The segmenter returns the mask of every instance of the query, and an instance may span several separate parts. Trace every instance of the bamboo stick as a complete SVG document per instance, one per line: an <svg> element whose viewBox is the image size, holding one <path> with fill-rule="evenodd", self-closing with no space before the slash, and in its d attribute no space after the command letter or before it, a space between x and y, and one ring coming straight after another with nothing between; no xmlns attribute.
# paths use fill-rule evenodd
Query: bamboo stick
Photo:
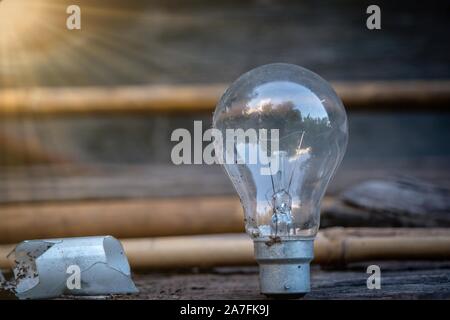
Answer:
<svg viewBox="0 0 450 320"><path fill-rule="evenodd" d="M244 220L242 206L237 196L200 196L198 197L184 197L168 198L88 201L36 202L25 204L0 205L0 243L14 243L29 239L87 236L103 234L107 234L120 238L131 238L201 234L232 233L244 231ZM323 208L333 203L333 199L326 197L322 202Z"/></svg>
<svg viewBox="0 0 450 320"><path fill-rule="evenodd" d="M357 109L373 111L385 110L394 111L404 111L408 112L412 110L426 111L439 110L448 110L448 106L450 101L450 81L423 81L414 80L410 81L370 81L348 82L339 82L333 85L336 91L343 101L348 110Z"/></svg>
<svg viewBox="0 0 450 320"><path fill-rule="evenodd" d="M38 88L24 89L0 89L0 116L79 115L129 113L161 113L178 114L182 112L193 113L198 112L211 113L219 98L226 88L222 83L211 85L152 85L109 87ZM375 111L385 108L394 111L408 111L415 109L428 111L441 109L447 110L450 100L450 81L378 81L336 82L332 84L348 109L364 109Z"/></svg>
<svg viewBox="0 0 450 320"><path fill-rule="evenodd" d="M404 229L398 232L393 229L353 229L331 228L319 232L315 242L314 252L315 256L313 263L324 265L332 265L374 260L446 260L450 259L450 229ZM122 242L131 266L136 269L161 269L242 265L250 265L255 264L253 253L253 244L250 238L244 234L223 234L221 235L204 235L135 239L123 239ZM0 245L0 268L6 268L10 266L5 256L13 249L13 245ZM371 235L366 237L365 233Z"/></svg>
<svg viewBox="0 0 450 320"><path fill-rule="evenodd" d="M119 238L129 238L158 236L242 232L244 228L242 207L237 197L209 196L207 197L188 197L122 200L39 203L0 206L0 243L14 243L29 239L69 237L109 234Z"/></svg>
<svg viewBox="0 0 450 320"><path fill-rule="evenodd" d="M324 265L335 265L361 261L380 260L445 260L450 259L450 229L442 228L344 228L337 227L324 230L318 234L315 246L315 262Z"/></svg>
<svg viewBox="0 0 450 320"><path fill-rule="evenodd" d="M122 241L131 266L137 269L160 269L221 266L234 265L250 265L255 263L253 256L253 244L249 237L245 234L222 234L224 235L169 237L161 238L133 239L127 239Z"/></svg>
<svg viewBox="0 0 450 320"><path fill-rule="evenodd" d="M110 87L98 87L48 88L18 89L4 89L0 91L0 116L33 115L65 115L102 113L134 113L147 112L151 113L196 112L209 112L220 96L224 89L224 85L180 86L132 86Z"/></svg>

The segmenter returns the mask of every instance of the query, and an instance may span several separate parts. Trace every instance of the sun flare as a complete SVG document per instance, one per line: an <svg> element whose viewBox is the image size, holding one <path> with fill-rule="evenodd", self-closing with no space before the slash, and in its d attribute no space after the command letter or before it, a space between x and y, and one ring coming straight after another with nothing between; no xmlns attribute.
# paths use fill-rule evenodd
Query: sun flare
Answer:
<svg viewBox="0 0 450 320"><path fill-rule="evenodd" d="M34 42L38 40L39 28L46 17L45 12L45 1L41 0L0 0L0 36L1 46L5 49L11 50L22 46L26 46L28 42Z"/></svg>
<svg viewBox="0 0 450 320"><path fill-rule="evenodd" d="M139 21L139 17L143 16L146 4L142 2L136 7L119 0L102 1L86 0L76 0L81 9L82 30L71 30L67 28L67 20L69 16L67 8L75 2L71 0L0 0L0 88L5 87L49 85L65 85L73 83L83 83L88 81L85 70L89 68L90 76L104 78L102 69L117 68L122 74L140 77L145 73L140 65L131 60L128 52L123 51L128 46L141 46L140 41L129 37L127 30ZM139 50L134 50L133 54L137 55L139 60L146 59L152 61L153 57L143 53Z"/></svg>

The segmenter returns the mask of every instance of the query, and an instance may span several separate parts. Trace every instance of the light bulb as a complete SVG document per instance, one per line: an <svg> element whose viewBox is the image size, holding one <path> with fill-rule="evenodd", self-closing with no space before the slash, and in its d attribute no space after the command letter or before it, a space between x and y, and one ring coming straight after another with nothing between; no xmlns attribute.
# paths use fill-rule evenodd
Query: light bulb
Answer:
<svg viewBox="0 0 450 320"><path fill-rule="evenodd" d="M310 291L310 263L313 258L313 242L319 228L320 214L320 204L328 184L345 153L348 136L346 112L341 101L329 83L313 72L296 65L277 63L262 66L245 73L230 86L219 101L213 117L213 126L220 131L225 140L216 146L216 155L220 160L239 195L244 209L246 230L253 240L256 259L260 266L260 291L267 295L302 295ZM230 134L239 131L243 137ZM255 162L254 153L259 156Z"/></svg>

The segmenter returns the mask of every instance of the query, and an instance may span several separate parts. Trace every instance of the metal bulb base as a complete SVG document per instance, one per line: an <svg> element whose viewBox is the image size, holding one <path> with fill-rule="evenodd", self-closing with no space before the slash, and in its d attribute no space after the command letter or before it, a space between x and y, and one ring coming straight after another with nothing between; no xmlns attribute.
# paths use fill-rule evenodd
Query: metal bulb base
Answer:
<svg viewBox="0 0 450 320"><path fill-rule="evenodd" d="M255 256L260 268L260 286L261 292L267 296L277 298L294 298L301 297L310 291L310 263L313 258L313 240L294 240L272 241L259 241L254 241Z"/></svg>

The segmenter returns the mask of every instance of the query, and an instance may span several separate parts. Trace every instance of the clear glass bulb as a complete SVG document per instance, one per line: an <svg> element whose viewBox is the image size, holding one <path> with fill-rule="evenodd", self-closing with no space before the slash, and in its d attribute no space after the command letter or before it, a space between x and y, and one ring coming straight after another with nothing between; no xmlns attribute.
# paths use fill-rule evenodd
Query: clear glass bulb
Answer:
<svg viewBox="0 0 450 320"><path fill-rule="evenodd" d="M342 159L347 145L348 134L346 113L341 101L328 82L313 72L295 65L279 63L261 66L246 73L234 82L223 95L216 108L213 119L213 125L227 139L227 129L254 129L259 133L261 128L266 130L266 135L259 135L257 140L245 139L235 139L231 142L226 141L216 149L216 155L220 157L229 176L240 197L244 209L246 230L255 241L262 241L269 245L285 241L307 239L313 239L319 229L320 213L320 204L329 182ZM248 155L255 151L259 156L266 155L269 161L262 161L264 157L260 157L256 162L248 161ZM227 156L233 156L234 162L227 161Z"/></svg>

